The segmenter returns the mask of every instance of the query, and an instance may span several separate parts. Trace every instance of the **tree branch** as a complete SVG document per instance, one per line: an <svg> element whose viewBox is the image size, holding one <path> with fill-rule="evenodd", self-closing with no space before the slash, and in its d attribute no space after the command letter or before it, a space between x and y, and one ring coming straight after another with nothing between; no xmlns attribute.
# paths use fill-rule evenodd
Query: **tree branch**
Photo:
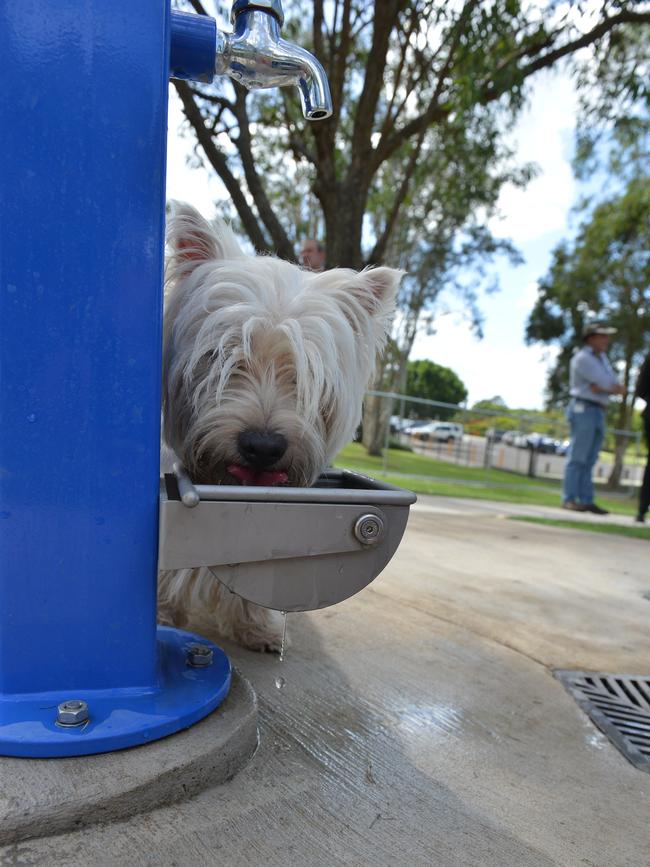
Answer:
<svg viewBox="0 0 650 867"><path fill-rule="evenodd" d="M237 180L228 167L226 156L216 147L211 133L206 127L203 116L195 101L192 91L187 82L174 79L173 83L183 104L184 113L194 130L196 136L208 160L226 187L247 233L252 243L258 251L270 253L271 249L262 232L256 217L245 198Z"/></svg>
<svg viewBox="0 0 650 867"><path fill-rule="evenodd" d="M372 149L371 138L374 119L376 115L377 105L382 86L390 35L395 26L404 0L375 0L375 11L371 50L370 55L374 58L382 58L381 62L368 64L358 105L352 134L351 147L352 158L350 167L352 175L360 173L364 164L366 173L369 168L367 162L368 152Z"/></svg>
<svg viewBox="0 0 650 867"><path fill-rule="evenodd" d="M282 258L291 261L295 261L296 254L282 225L278 219L268 198L256 168L252 150L252 141L250 131L250 125L246 101L248 93L243 86L235 84L236 98L234 112L238 121L239 137L233 141L239 153L249 191L255 203L258 212L273 241L276 254Z"/></svg>
<svg viewBox="0 0 650 867"><path fill-rule="evenodd" d="M638 24L650 22L650 13L633 13L624 11L601 22L585 34L552 51L548 52L529 63L518 72L522 82L541 69L549 67L562 58L569 55L579 49L592 45L613 29L622 24ZM434 97L425 111L388 137L378 147L375 152L374 166L378 167L387 159L407 140L432 124L444 121L453 109L451 102L439 103ZM477 104L487 105L504 95L513 84L507 76L504 85L485 85ZM548 37L538 45L530 47L524 54L533 54L548 47Z"/></svg>
<svg viewBox="0 0 650 867"><path fill-rule="evenodd" d="M587 47L600 39L610 31L621 24L635 24L650 23L650 13L635 13L627 11L622 11L617 15L607 18L581 37L572 41L534 61L523 69L523 76L527 77L542 68L546 68L565 56L583 47Z"/></svg>
<svg viewBox="0 0 650 867"><path fill-rule="evenodd" d="M428 110L420 118L428 118L420 127L402 137L402 142L414 134L420 135L435 120L441 120L446 116L446 112L437 116L436 112L439 107L439 100L446 77L451 67L458 44L469 17L474 8L478 5L479 0L468 0L463 7L460 14L450 31L450 44L445 62L437 77L435 89L430 101ZM375 157L373 164L375 171L394 149L396 134L387 138L383 135L375 151ZM393 120L393 126L401 110L401 105ZM407 124L401 131L407 130L411 124ZM436 56L441 51L442 45L436 52ZM408 93L404 100L403 105L407 101Z"/></svg>
<svg viewBox="0 0 650 867"><path fill-rule="evenodd" d="M206 15L208 14L205 10L200 0L188 0L196 12L201 15Z"/></svg>
<svg viewBox="0 0 650 867"><path fill-rule="evenodd" d="M351 31L351 0L344 0L340 33L340 37L336 53L332 58L332 92L334 96L335 105L341 106L343 97L346 67L348 54L350 49Z"/></svg>
<svg viewBox="0 0 650 867"><path fill-rule="evenodd" d="M412 10L409 25L404 31L399 60L393 78L393 92L386 110L384 119L380 126L380 135L384 136L393 125L401 110L401 105L393 117L393 111L396 99L399 89L400 82L406 61L410 40L415 30L418 20L414 10ZM410 83L406 88L407 96L412 90ZM403 107L407 97L405 97L401 104Z"/></svg>
<svg viewBox="0 0 650 867"><path fill-rule="evenodd" d="M416 169L426 131L426 129L421 132L410 156L400 187L395 196L392 207L387 219L382 233L370 254L367 264L379 264L383 261L387 247L398 219L401 208L409 191L411 182Z"/></svg>

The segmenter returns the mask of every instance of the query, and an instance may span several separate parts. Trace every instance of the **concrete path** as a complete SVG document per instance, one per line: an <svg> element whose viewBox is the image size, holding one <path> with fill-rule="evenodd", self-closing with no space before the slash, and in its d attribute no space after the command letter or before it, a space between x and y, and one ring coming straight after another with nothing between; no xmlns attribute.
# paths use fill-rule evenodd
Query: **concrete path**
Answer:
<svg viewBox="0 0 650 867"><path fill-rule="evenodd" d="M492 513L476 500L465 514L449 513L453 501L424 497L413 513L405 543L383 575L357 597L330 610L289 617L292 646L283 665L277 659L235 649L233 659L256 689L260 704L261 746L255 758L230 783L209 790L184 803L121 822L0 849L1 865L172 865L237 867L335 865L474 865L478 867L544 867L550 865L605 867L647 867L650 858L649 776L633 768L592 725L550 672L554 666L650 674L649 602L642 595L650 590L648 542L501 520L504 504Z"/></svg>
<svg viewBox="0 0 650 867"><path fill-rule="evenodd" d="M635 522L633 516L610 513L602 517L588 512L574 512L557 507L455 497L438 497L418 495L418 501L413 508L415 511L449 515L466 516L469 520L475 517L489 515L500 518L519 516L547 518L564 521L599 524L614 524L631 527L642 527L643 525ZM632 498L631 503L637 502ZM650 529L650 524L645 525Z"/></svg>

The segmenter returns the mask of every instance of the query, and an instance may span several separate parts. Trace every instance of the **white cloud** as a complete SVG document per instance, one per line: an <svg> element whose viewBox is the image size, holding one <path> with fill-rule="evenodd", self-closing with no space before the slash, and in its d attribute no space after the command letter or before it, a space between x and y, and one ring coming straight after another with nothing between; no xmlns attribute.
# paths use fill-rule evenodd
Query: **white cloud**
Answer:
<svg viewBox="0 0 650 867"><path fill-rule="evenodd" d="M539 285L537 281L531 281L521 291L517 297L515 303L516 308L524 314L530 313L537 299Z"/></svg>
<svg viewBox="0 0 650 867"><path fill-rule="evenodd" d="M479 400L501 395L510 408L542 408L548 365L556 351L536 346L523 346L519 340L515 350L511 344L500 344L488 334L483 341L476 340L467 324L459 323L445 317L436 322L436 332L433 336L418 335L411 357L414 361L424 357L453 369L460 377L468 389L470 405Z"/></svg>
<svg viewBox="0 0 650 867"><path fill-rule="evenodd" d="M508 184L502 191L499 201L499 209L503 218L492 222L492 228L497 234L510 236L518 244L536 239L550 232L561 230L566 226L568 212L576 199L576 185L566 153L567 147L572 142L577 104L575 89L570 76L557 72L539 74L530 103L522 115L513 132L518 158L521 162L535 162L540 170L538 176L522 190Z"/></svg>

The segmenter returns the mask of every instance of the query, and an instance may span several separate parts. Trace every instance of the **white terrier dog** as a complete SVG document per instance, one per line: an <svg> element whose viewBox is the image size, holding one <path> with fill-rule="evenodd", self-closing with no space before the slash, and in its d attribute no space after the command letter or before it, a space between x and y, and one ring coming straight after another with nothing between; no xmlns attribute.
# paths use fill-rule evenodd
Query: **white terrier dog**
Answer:
<svg viewBox="0 0 650 867"><path fill-rule="evenodd" d="M276 258L243 254L231 230L220 220L212 227L189 205L174 203L168 226L167 294L164 333L163 425L165 445L175 453L196 483L310 486L353 435L360 421L363 394L372 377L378 353L383 346L401 273L383 266L358 273L344 268L314 273ZM244 601L223 588L206 567L159 573L159 619L165 623L212 631L254 650L279 650L282 632L281 615Z"/></svg>

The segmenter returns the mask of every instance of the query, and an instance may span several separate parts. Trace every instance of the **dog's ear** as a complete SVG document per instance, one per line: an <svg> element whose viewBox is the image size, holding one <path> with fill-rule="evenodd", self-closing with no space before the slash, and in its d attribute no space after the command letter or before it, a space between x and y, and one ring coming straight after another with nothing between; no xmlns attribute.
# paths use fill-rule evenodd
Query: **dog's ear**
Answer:
<svg viewBox="0 0 650 867"><path fill-rule="evenodd" d="M167 243L178 268L187 273L203 262L228 258L238 258L244 255L233 233L223 220L216 220L213 228L190 204L173 201L170 205L170 212L167 223Z"/></svg>
<svg viewBox="0 0 650 867"><path fill-rule="evenodd" d="M352 290L359 301L366 311L372 314L385 315L393 310L398 289L405 272L387 267L376 267L367 269L356 275Z"/></svg>

